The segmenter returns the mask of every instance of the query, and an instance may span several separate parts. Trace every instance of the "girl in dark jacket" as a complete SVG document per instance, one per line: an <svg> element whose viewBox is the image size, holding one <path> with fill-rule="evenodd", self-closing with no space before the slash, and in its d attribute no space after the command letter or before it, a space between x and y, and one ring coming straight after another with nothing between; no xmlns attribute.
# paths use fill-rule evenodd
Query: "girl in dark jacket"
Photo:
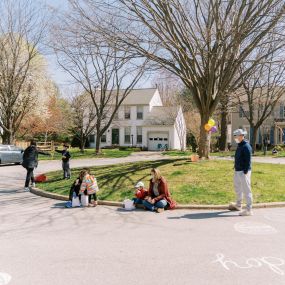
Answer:
<svg viewBox="0 0 285 285"><path fill-rule="evenodd" d="M38 165L38 154L46 155L50 155L51 154L47 153L41 151L37 148L36 143L34 140L32 140L29 147L25 149L23 156L23 160L22 165L25 169L26 167L27 173L25 182L25 186L24 190L26 191L30 191L29 187L30 181L32 182L32 186L35 187L34 172L33 174L34 168L36 168Z"/></svg>

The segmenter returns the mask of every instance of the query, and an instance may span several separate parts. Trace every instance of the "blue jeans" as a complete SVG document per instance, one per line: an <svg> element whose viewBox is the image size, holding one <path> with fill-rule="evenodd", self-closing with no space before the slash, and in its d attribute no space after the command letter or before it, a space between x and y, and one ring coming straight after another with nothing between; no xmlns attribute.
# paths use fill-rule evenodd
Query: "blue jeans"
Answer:
<svg viewBox="0 0 285 285"><path fill-rule="evenodd" d="M143 200L138 198L134 198L132 199L134 202L134 204L143 204Z"/></svg>
<svg viewBox="0 0 285 285"><path fill-rule="evenodd" d="M152 211L154 211L155 208L165 208L167 205L167 201L163 199L159 201L154 204L152 204L145 200L142 201L144 202L142 202L144 206L148 209Z"/></svg>

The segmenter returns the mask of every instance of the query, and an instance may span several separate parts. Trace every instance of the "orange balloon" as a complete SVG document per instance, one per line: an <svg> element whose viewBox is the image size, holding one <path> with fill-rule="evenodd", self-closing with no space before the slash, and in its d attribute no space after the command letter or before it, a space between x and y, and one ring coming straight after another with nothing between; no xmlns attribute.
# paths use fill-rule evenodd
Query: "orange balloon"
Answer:
<svg viewBox="0 0 285 285"><path fill-rule="evenodd" d="M210 131L212 127L210 124L205 124L204 128L205 128L206 131Z"/></svg>

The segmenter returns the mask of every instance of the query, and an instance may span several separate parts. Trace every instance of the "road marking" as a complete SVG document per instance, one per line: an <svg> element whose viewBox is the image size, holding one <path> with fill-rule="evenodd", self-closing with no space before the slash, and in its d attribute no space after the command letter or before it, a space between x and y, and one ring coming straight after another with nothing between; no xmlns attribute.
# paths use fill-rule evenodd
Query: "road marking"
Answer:
<svg viewBox="0 0 285 285"><path fill-rule="evenodd" d="M1 272L0 273L0 285L4 285L8 284L11 280L12 278L9 274Z"/></svg>
<svg viewBox="0 0 285 285"><path fill-rule="evenodd" d="M232 266L233 267L240 269L247 269L256 268L267 267L275 273L279 275L284 275L284 272L280 267L285 265L285 261L283 259L274 257L270 257L250 258L245 260L245 264L244 265L240 265L236 262L230 259L226 259L224 255L220 253L216 255L216 260L213 261L213 263L220 263L224 269L230 271Z"/></svg>
<svg viewBox="0 0 285 285"><path fill-rule="evenodd" d="M277 232L277 230L271 226L263 223L244 222L239 222L241 223L236 223L234 226L235 230L241 233L247 234L258 235L265 235L276 234Z"/></svg>

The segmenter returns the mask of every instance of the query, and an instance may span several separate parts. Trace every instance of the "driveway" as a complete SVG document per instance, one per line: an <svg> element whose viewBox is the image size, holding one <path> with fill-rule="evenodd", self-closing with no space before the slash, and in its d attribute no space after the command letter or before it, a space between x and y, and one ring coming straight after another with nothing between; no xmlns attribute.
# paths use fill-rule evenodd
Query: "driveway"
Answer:
<svg viewBox="0 0 285 285"><path fill-rule="evenodd" d="M228 211L193 211L185 210L167 211L161 214L157 214L143 211L127 212L120 208L101 206L90 208L65 209L61 202L36 196L30 193L17 193L16 190L22 188L26 171L20 166L0 166L0 284L23 285L83 285L87 284L106 285L162 284L173 285L195 284L200 285L238 285L245 284L274 285L285 285L285 209L265 209L255 210L253 217L240 217ZM87 160L72 160L72 167L111 164L110 159ZM41 161L37 173L61 168L59 161ZM157 159L143 156L116 159L116 163L138 160Z"/></svg>

